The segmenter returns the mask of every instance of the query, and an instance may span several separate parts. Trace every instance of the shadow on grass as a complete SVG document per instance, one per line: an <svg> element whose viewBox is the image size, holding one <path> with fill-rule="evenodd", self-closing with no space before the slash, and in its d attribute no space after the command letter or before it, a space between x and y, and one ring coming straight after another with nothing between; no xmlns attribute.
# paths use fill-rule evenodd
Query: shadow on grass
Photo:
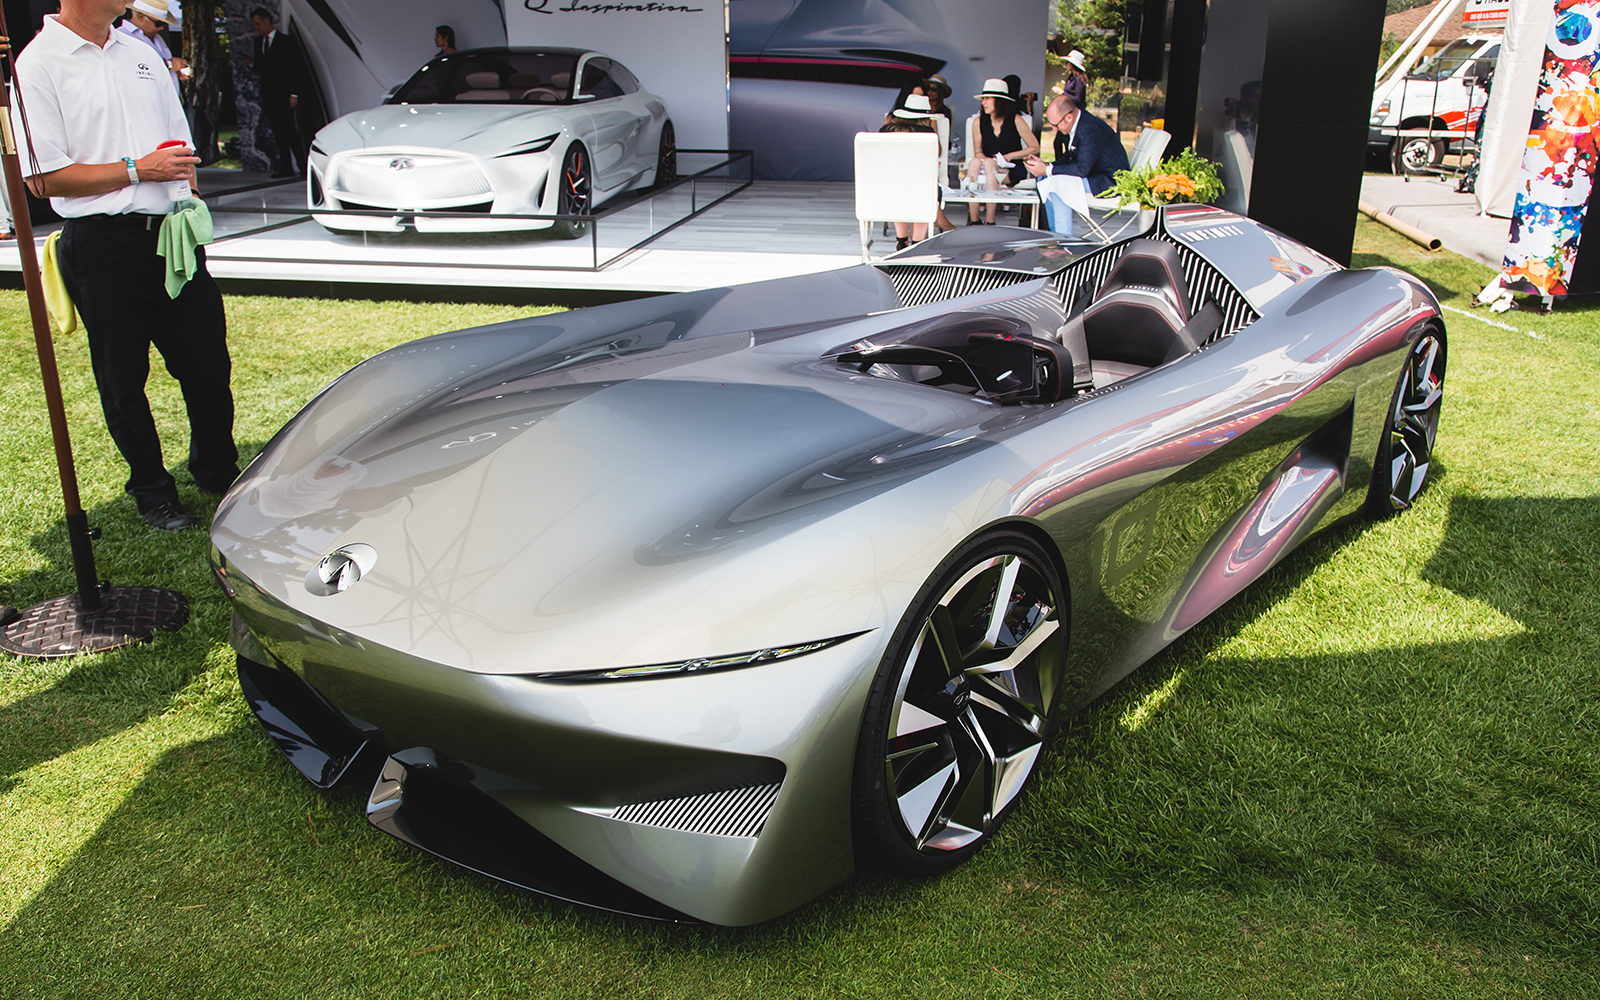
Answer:
<svg viewBox="0 0 1600 1000"><path fill-rule="evenodd" d="M1587 656L1600 638L1591 578L1600 554L1600 497L1562 499L1454 497L1450 504L1445 537L1423 570L1423 580L1489 605L1522 628L1498 636L1297 657L1228 658L1211 655L1299 586L1331 553L1367 529L1358 521L1337 526L1297 553L1062 729L1011 847L1045 877L1085 882L1109 892L1186 889L1241 896L1286 890L1334 899L1357 915L1420 922L1438 934L1586 960L1600 951L1600 874L1593 865L1600 841L1591 813L1600 754L1600 722L1591 710L1600 688ZM1121 714L1153 692L1177 688L1159 723L1130 733ZM1392 604L1401 619L1418 613L1400 593Z"/></svg>
<svg viewBox="0 0 1600 1000"><path fill-rule="evenodd" d="M88 511L89 523L104 532L94 547L98 575L118 586L156 586L179 591L189 600L189 620L176 631L158 633L152 642L40 665L41 672L61 671L50 686L0 707L0 795L11 787L19 773L141 723L170 703L172 697L202 669L211 644L226 637L230 613L206 563L207 524L218 500L180 486L184 501L201 518L202 528L176 533L156 532L141 521L130 497L123 497ZM3 586L5 601L21 608L74 591L75 580L65 524L60 522L29 540L48 564Z"/></svg>
<svg viewBox="0 0 1600 1000"><path fill-rule="evenodd" d="M1035 790L996 844L960 873L936 882L863 875L768 925L735 930L662 926L554 903L468 874L383 837L363 821L360 791L321 795L303 784L252 725L167 753L94 836L0 936L0 996L77 992L179 994L226 982L236 993L359 995L376 971L421 986L419 959L438 948L463 948L443 974L459 985L516 964L598 996L622 991L651 960L733 961L758 979L774 955L803 966L846 951L853 937L930 922L975 924L998 904L996 886L1020 872L1058 884L1075 883L1128 909L1165 907L1168 899L1289 892L1313 900L1313 909L1378 925L1585 962L1600 948L1592 811L1596 683L1568 639L1595 634L1590 601L1573 599L1594 563L1600 500L1453 499L1444 540L1424 570L1424 582L1488 604L1527 629L1493 638L1267 659L1217 657L1216 653L1370 527L1357 517L1334 525L1060 731ZM1128 733L1117 718L1124 705L1182 675L1181 693L1156 723Z"/></svg>

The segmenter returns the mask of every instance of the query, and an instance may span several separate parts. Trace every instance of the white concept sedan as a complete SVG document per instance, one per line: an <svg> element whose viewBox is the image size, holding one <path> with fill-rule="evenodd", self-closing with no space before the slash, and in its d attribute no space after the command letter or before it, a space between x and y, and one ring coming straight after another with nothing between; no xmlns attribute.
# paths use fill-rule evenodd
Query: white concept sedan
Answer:
<svg viewBox="0 0 1600 1000"><path fill-rule="evenodd" d="M380 210L395 215L316 215L318 222L331 230L479 232L556 228L565 235L576 236L586 228L582 221L515 218L520 215L585 215L617 194L673 179L676 174L675 132L662 99L645 91L623 64L598 53L576 49L488 48L455 52L430 61L378 108L349 114L320 129L309 150L308 203L312 209ZM432 212L501 214L509 218L433 217Z"/></svg>

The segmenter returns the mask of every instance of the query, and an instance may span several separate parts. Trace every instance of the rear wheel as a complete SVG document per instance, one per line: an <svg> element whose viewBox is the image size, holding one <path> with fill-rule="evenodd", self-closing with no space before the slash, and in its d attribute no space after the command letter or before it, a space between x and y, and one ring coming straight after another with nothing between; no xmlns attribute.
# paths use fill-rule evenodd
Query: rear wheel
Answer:
<svg viewBox="0 0 1600 1000"><path fill-rule="evenodd" d="M1389 516L1411 507L1427 485L1442 404L1446 353L1443 334L1431 325L1419 337L1409 353L1390 404L1377 452L1367 504L1370 514L1380 517Z"/></svg>
<svg viewBox="0 0 1600 1000"><path fill-rule="evenodd" d="M859 740L854 785L857 844L866 856L907 874L932 875L952 869L976 852L1011 812L1032 775L1049 733L1062 674L1066 644L1064 587L1048 553L1027 534L1002 530L962 546L923 589L892 640L870 694Z"/></svg>
<svg viewBox="0 0 1600 1000"><path fill-rule="evenodd" d="M675 128L670 120L664 123L661 134L655 180L655 186L662 187L671 184L678 179L677 164L677 149L675 141Z"/></svg>
<svg viewBox="0 0 1600 1000"><path fill-rule="evenodd" d="M574 142L567 149L557 181L558 187L557 213L561 215L588 216L591 212L592 184L592 173L586 149L579 143ZM559 221L554 228L563 238L576 238L585 234L591 223L585 219Z"/></svg>

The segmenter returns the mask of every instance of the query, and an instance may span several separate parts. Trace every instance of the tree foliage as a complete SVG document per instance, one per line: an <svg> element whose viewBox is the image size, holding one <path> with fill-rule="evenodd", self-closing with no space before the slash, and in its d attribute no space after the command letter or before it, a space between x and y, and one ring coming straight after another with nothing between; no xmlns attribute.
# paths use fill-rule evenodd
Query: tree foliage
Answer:
<svg viewBox="0 0 1600 1000"><path fill-rule="evenodd" d="M1049 49L1049 60L1055 66L1063 65L1065 55L1075 48L1085 54L1086 70L1092 80L1120 80L1122 72L1122 57L1125 5L1124 0L1055 0L1053 37Z"/></svg>

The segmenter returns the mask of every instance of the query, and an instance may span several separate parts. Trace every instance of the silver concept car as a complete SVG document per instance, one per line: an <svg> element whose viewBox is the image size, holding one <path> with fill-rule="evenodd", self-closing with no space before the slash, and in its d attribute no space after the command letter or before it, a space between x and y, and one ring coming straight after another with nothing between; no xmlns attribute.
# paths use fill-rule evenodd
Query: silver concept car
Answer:
<svg viewBox="0 0 1600 1000"><path fill-rule="evenodd" d="M952 231L874 266L622 303L431 337L377 355L335 381L274 437L223 500L212 526L214 572L237 609L233 638L243 692L274 743L313 784L371 787L366 815L379 829L480 873L574 902L661 919L740 925L769 919L815 897L866 863L919 874L944 872L978 851L1016 806L1058 719L1076 711L1233 596L1332 517L1407 508L1427 481L1447 353L1440 307L1422 282L1392 269L1347 270L1259 224L1203 205L1165 209L1142 236L1103 246L1024 230L982 227Z"/></svg>
<svg viewBox="0 0 1600 1000"><path fill-rule="evenodd" d="M622 64L598 53L572 49L492 48L460 51L429 61L380 107L343 116L319 131L310 148L307 197L311 209L380 210L394 215L313 215L322 225L333 230L468 232L547 229L555 226L573 236L583 223L521 218L472 218L417 214L431 212L582 216L615 195L676 177L675 132L662 99L647 92Z"/></svg>

